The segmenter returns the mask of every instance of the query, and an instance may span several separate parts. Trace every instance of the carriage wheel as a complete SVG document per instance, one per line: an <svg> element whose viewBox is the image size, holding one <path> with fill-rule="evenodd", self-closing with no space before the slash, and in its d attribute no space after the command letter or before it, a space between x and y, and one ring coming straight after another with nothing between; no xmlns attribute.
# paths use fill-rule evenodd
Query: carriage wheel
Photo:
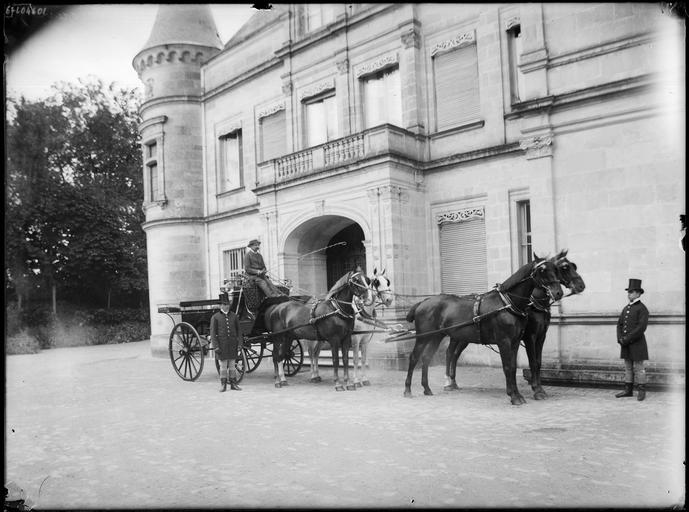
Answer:
<svg viewBox="0 0 689 512"><path fill-rule="evenodd" d="M184 380L189 381L195 381L200 375L202 371L204 362L204 357L203 346L199 335L192 325L182 322L175 325L170 335L169 342L169 354L173 367L178 375Z"/></svg>
<svg viewBox="0 0 689 512"><path fill-rule="evenodd" d="M283 363L283 366L286 376L293 376L297 374L303 363L303 348L299 339L293 339L288 350L287 357Z"/></svg>
<svg viewBox="0 0 689 512"><path fill-rule="evenodd" d="M246 349L243 347L240 351L240 356L235 361L235 367L237 374L237 383L241 382L243 378L245 373L248 373L247 368L248 368L247 355ZM216 370L219 377L220 371L219 361L216 356L215 362Z"/></svg>
<svg viewBox="0 0 689 512"><path fill-rule="evenodd" d="M264 349L263 344L259 344L253 345L246 341L243 347L246 354L247 362L247 372L250 373L254 371L259 365L263 357Z"/></svg>

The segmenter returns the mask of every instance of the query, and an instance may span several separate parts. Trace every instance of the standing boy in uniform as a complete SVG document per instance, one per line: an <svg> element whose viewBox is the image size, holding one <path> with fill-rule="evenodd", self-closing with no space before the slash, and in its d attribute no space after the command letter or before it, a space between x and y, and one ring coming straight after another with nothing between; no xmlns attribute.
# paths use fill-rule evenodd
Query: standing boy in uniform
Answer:
<svg viewBox="0 0 689 512"><path fill-rule="evenodd" d="M235 363L240 345L241 334L239 320L236 314L230 310L230 302L227 294L220 295L220 311L215 313L211 318L210 327L210 335L212 346L215 351L215 357L219 360L221 385L220 392L225 392L228 384L228 370L229 372L229 382L232 390L242 390L237 384L237 379Z"/></svg>
<svg viewBox="0 0 689 512"><path fill-rule="evenodd" d="M636 379L638 392L637 401L645 400L646 392L645 388L646 382L645 361L648 360L648 350L644 333L648 324L649 312L645 305L640 302L640 297L644 292L639 279L629 279L629 284L627 289L629 302L622 311L617 324L617 341L621 346L620 357L625 361L625 384L624 391L616 394L617 398L633 396L633 384Z"/></svg>

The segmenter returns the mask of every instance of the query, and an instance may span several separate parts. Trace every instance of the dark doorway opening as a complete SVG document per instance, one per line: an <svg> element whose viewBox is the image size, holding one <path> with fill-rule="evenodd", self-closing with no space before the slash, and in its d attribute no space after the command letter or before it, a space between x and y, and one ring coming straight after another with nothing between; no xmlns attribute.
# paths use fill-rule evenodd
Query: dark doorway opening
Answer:
<svg viewBox="0 0 689 512"><path fill-rule="evenodd" d="M334 245L326 250L327 286L329 290L338 279L348 272L354 270L359 267L366 273L366 263L365 248L363 243L364 237L363 231L358 224L354 223L349 226L336 233L330 240L327 245L329 246Z"/></svg>

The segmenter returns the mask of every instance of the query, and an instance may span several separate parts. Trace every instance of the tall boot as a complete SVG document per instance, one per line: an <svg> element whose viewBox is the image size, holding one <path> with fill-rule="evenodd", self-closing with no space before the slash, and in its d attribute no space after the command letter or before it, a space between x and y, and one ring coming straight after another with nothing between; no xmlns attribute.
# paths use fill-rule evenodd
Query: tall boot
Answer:
<svg viewBox="0 0 689 512"><path fill-rule="evenodd" d="M227 383L228 379L226 378L221 378L221 388L220 386L219 392L225 392L227 388Z"/></svg>
<svg viewBox="0 0 689 512"><path fill-rule="evenodd" d="M639 401L643 401L644 400L646 395L645 384L639 384L637 388L638 390L637 400Z"/></svg>
<svg viewBox="0 0 689 512"><path fill-rule="evenodd" d="M620 392L614 395L617 398L625 397L629 397L633 396L633 383L625 383L624 387L624 391Z"/></svg>
<svg viewBox="0 0 689 512"><path fill-rule="evenodd" d="M236 390L241 391L241 388L238 386L235 378L231 378L230 381L231 390Z"/></svg>

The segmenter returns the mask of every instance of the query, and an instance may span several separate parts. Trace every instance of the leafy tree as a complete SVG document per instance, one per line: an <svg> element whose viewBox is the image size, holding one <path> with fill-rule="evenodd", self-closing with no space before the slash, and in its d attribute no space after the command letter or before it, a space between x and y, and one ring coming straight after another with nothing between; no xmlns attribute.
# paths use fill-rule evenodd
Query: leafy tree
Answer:
<svg viewBox="0 0 689 512"><path fill-rule="evenodd" d="M121 90L96 78L76 84L56 83L50 97L41 101L10 100L10 120L7 125L7 154L6 277L19 296L37 293L39 286L61 289L61 296L87 298L109 306L112 294L138 294L142 299L147 289L145 239L141 226L144 216L140 206L143 195L137 125L140 99L134 91Z"/></svg>

